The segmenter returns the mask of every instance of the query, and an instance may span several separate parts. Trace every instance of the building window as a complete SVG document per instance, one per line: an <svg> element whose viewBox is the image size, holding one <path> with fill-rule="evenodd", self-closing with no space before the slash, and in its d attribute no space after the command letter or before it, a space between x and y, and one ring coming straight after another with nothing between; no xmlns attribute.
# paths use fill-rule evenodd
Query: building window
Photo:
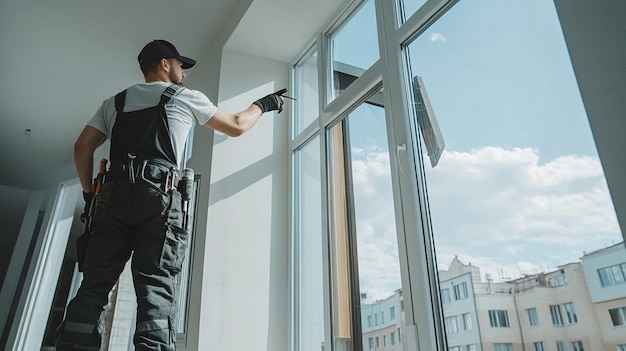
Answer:
<svg viewBox="0 0 626 351"><path fill-rule="evenodd" d="M617 346L617 351L626 351L626 344L621 344Z"/></svg>
<svg viewBox="0 0 626 351"><path fill-rule="evenodd" d="M563 321L561 312L560 307L559 305L550 305L550 311L553 325L557 326L561 326L563 325Z"/></svg>
<svg viewBox="0 0 626 351"><path fill-rule="evenodd" d="M384 324L385 323L384 312L381 312L381 324Z"/></svg>
<svg viewBox="0 0 626 351"><path fill-rule="evenodd" d="M467 345L467 346L466 350L469 351L475 351L477 350L476 345L472 344L471 345Z"/></svg>
<svg viewBox="0 0 626 351"><path fill-rule="evenodd" d="M463 317L464 330L470 330L472 329L472 325L471 314L469 313L465 313L461 316Z"/></svg>
<svg viewBox="0 0 626 351"><path fill-rule="evenodd" d="M609 313L613 324L613 326L622 326L626 325L626 307L619 307L621 308L609 309Z"/></svg>
<svg viewBox="0 0 626 351"><path fill-rule="evenodd" d="M513 344L511 343L494 343L494 351L514 351Z"/></svg>
<svg viewBox="0 0 626 351"><path fill-rule="evenodd" d="M391 332L391 343L392 347L394 345L396 345L396 332Z"/></svg>
<svg viewBox="0 0 626 351"><path fill-rule="evenodd" d="M377 327L378 323L378 314L375 314L374 317L374 322L376 323L374 323Z"/></svg>
<svg viewBox="0 0 626 351"><path fill-rule="evenodd" d="M376 348L379 348L380 346L380 339L377 335L377 337L375 337L375 344Z"/></svg>
<svg viewBox="0 0 626 351"><path fill-rule="evenodd" d="M398 342L400 343L404 342L403 341L402 329L400 328L398 328Z"/></svg>
<svg viewBox="0 0 626 351"><path fill-rule="evenodd" d="M450 347L449 346L448 351L462 351L462 350L461 346L455 346L454 347Z"/></svg>
<svg viewBox="0 0 626 351"><path fill-rule="evenodd" d="M564 304L564 307L566 314L568 324L575 324L579 321L578 320L574 305L573 303L566 303L568 304Z"/></svg>
<svg viewBox="0 0 626 351"><path fill-rule="evenodd" d="M391 306L393 307L390 307L390 318L391 320L395 320L395 307Z"/></svg>
<svg viewBox="0 0 626 351"><path fill-rule="evenodd" d="M599 269L598 272L602 287L612 286L615 285L622 284L626 282L626 262L621 264L603 268Z"/></svg>
<svg viewBox="0 0 626 351"><path fill-rule="evenodd" d="M455 300L459 300L464 299L468 297L467 284L464 282L462 283L454 286L454 294Z"/></svg>
<svg viewBox="0 0 626 351"><path fill-rule="evenodd" d="M446 317L445 320L445 324L447 333L457 333L459 332L458 321L456 316L451 316L453 317Z"/></svg>
<svg viewBox="0 0 626 351"><path fill-rule="evenodd" d="M385 334L383 337L383 347L385 347L386 349L387 345L387 337Z"/></svg>
<svg viewBox="0 0 626 351"><path fill-rule="evenodd" d="M543 342L534 342L534 350L537 351L544 351L544 349Z"/></svg>
<svg viewBox="0 0 626 351"><path fill-rule="evenodd" d="M573 344L572 345L573 351L584 351L583 345L582 341L575 341L571 343Z"/></svg>
<svg viewBox="0 0 626 351"><path fill-rule="evenodd" d="M441 295L442 303L449 303L451 300L450 296L450 292L448 288L444 288L446 289L441 289Z"/></svg>
<svg viewBox="0 0 626 351"><path fill-rule="evenodd" d="M530 326L537 326L539 325L539 321L538 317L537 310L536 308L529 308L531 309L527 309L527 312Z"/></svg>
<svg viewBox="0 0 626 351"><path fill-rule="evenodd" d="M567 351L566 348L565 342L563 341L556 341L557 351Z"/></svg>
<svg viewBox="0 0 626 351"><path fill-rule="evenodd" d="M370 315L367 317L368 321L368 327L372 327L372 316Z"/></svg>
<svg viewBox="0 0 626 351"><path fill-rule="evenodd" d="M374 341L373 337L369 337L368 340L369 345L369 349L372 350L374 347Z"/></svg>
<svg viewBox="0 0 626 351"><path fill-rule="evenodd" d="M508 315L508 311L504 310L489 310L489 315L490 323L491 327L510 327Z"/></svg>

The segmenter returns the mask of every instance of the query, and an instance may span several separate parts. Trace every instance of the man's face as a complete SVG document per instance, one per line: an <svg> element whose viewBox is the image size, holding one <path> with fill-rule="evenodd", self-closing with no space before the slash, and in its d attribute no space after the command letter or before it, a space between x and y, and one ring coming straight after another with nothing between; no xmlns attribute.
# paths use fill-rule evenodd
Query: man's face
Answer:
<svg viewBox="0 0 626 351"><path fill-rule="evenodd" d="M182 86L183 84L184 79L186 75L182 67L183 63L180 61L174 58L167 60L170 64L169 79L174 83Z"/></svg>

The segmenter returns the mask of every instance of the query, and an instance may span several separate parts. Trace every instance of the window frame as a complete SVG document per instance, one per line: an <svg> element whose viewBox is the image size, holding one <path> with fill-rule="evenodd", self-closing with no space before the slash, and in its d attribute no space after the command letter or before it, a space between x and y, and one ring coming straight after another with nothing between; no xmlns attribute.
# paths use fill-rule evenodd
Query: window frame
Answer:
<svg viewBox="0 0 626 351"><path fill-rule="evenodd" d="M443 323L443 312L439 295L438 274L427 203L420 146L416 139L417 128L412 122L413 114L407 97L411 90L406 80L407 71L403 47L411 38L420 34L437 18L450 8L457 0L430 0L398 28L398 3L394 1L374 0L379 43L380 58L337 97L332 100L332 63L330 59L329 33L343 25L344 21L350 18L352 12L363 4L364 0L348 1L311 41L292 64L291 91L297 91L293 71L297 63L306 58L307 53L316 51L318 65L319 115L316 120L299 131L295 130L294 118L290 119L289 131L291 135L289 147L291 155L313 137L319 136L320 148L320 168L322 188L322 233L324 248L324 331L325 344L332 350L334 344L332 328L333 316L329 266L329 202L327 173L329 140L326 132L330 126L345 118L350 110L365 100L365 96L384 85L383 95L387 123L393 193L400 258L403 299L404 330L398 329L398 343L406 342L413 348L445 350L447 346ZM293 157L290 157L290 207L292 211L290 222L293 234L293 219L297 214L294 209L294 186ZM292 322L290 339L291 349L298 350L296 330L293 325L298 308L291 293ZM290 288L296 292L297 273L292 268ZM393 159L393 151L402 145L406 148ZM409 271L415 272L426 269L427 274L413 274L409 280ZM292 264L296 248L292 247L290 257ZM389 91L402 91L406 94L393 94ZM414 216L422 212L425 216ZM416 336L420 328L420 339Z"/></svg>

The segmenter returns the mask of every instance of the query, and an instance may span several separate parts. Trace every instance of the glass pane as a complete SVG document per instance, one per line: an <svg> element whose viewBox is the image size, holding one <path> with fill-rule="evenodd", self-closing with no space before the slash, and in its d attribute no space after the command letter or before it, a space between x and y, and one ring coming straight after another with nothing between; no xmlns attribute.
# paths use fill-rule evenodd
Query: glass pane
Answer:
<svg viewBox="0 0 626 351"><path fill-rule="evenodd" d="M377 104L363 103L342 122L334 126L329 132L331 148L330 161L331 182L332 220L331 238L333 255L333 302L335 318L335 335L342 339L335 342L354 343L360 338L364 350L368 350L371 343L384 343L391 330L400 332L404 327L401 316L402 306L401 281L397 237L396 231L384 110L379 103L382 93L378 92L369 99ZM353 308L360 305L359 310Z"/></svg>
<svg viewBox="0 0 626 351"><path fill-rule="evenodd" d="M477 335L489 335L490 322L511 328L509 338L517 343L532 337L533 327L510 316L523 314L525 309L535 308L548 324L562 325L566 316L558 307L573 302L578 310L595 310L584 284L586 278L582 269L587 253L605 249L622 238L563 38L553 2L476 0L471 2L459 2L406 47L411 82L422 82L420 93L427 92L430 108L415 106L417 125L423 120L436 119L445 139L445 150L434 168L424 156L424 167L439 274L440 289L446 289L466 281L470 299L452 301L443 306L444 318L467 312L478 319L476 327L461 339L448 335L449 346L473 343ZM602 339L598 322L607 316L585 319L581 338ZM509 311L508 321L490 314L481 307L496 303L498 310ZM489 349L494 341L483 337L481 348ZM556 295L555 289L560 289L556 301L547 297ZM483 301L477 306L467 303L475 300ZM597 283L596 274L589 277Z"/></svg>
<svg viewBox="0 0 626 351"><path fill-rule="evenodd" d="M306 55L295 67L295 75L296 97L298 102L294 104L295 108L295 121L294 126L296 135L302 131L318 117L319 111L318 69L317 60L317 51L314 50Z"/></svg>
<svg viewBox="0 0 626 351"><path fill-rule="evenodd" d="M421 6L426 3L426 0L401 0L402 6L404 10L404 15L403 20L405 21L418 11Z"/></svg>
<svg viewBox="0 0 626 351"><path fill-rule="evenodd" d="M320 171L320 152L319 137L316 137L295 153L296 187L296 216L295 221L296 268L296 301L294 305L299 309L296 314L297 326L296 344L299 351L318 351L324 348L324 319L323 266L321 202Z"/></svg>
<svg viewBox="0 0 626 351"><path fill-rule="evenodd" d="M331 47L332 81L334 94L330 97L331 101L352 83L357 78L377 61L379 57L378 37L377 32L374 0L366 0L363 6L338 29L331 35L330 42Z"/></svg>

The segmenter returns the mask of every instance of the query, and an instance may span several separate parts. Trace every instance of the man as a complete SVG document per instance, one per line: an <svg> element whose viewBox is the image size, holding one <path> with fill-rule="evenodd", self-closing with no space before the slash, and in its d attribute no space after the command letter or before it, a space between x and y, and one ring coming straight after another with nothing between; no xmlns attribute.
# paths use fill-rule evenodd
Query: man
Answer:
<svg viewBox="0 0 626 351"><path fill-rule="evenodd" d="M92 223L92 232L86 252L83 268L84 278L76 297L68 305L64 321L59 327L56 346L58 350L99 350L100 340L98 322L109 293L132 254L131 266L138 307L134 342L136 350L175 350L175 325L177 280L187 243L188 232L183 228L183 212L180 193L176 188L184 161L185 146L192 126L197 123L232 136L238 136L252 128L263 113L282 109L283 100L278 94L271 94L261 98L239 113L231 114L216 107L203 93L182 87L186 69L195 65L196 61L181 55L172 44L164 40L154 40L141 49L138 60L146 82L134 85L105 101L77 139L74 149L75 163L83 190L87 209L93 197L92 181L94 152L107 138L111 139L110 157L111 165L96 201L96 211Z"/></svg>

